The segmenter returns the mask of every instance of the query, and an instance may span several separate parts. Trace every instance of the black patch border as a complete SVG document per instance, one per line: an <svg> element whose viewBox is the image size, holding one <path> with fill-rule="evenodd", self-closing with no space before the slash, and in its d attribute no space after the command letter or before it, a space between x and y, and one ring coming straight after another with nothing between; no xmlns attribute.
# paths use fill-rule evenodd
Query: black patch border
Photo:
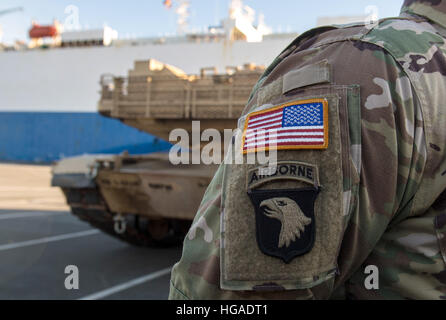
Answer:
<svg viewBox="0 0 446 320"><path fill-rule="evenodd" d="M256 230L256 240L259 247L263 254L276 258L280 258L287 264L291 263L296 257L302 256L310 252L314 246L316 235L316 222L314 208L317 198L321 190L321 187L306 187L308 188L286 189L271 189L253 190L251 189L247 190L248 195L253 205L255 210ZM313 201L312 211L309 213L312 220L311 226L311 230L305 231L303 232L310 232L310 242L307 247L303 248L299 250L293 250L285 254L287 255L270 252L268 248L265 247L263 243L260 239L261 235L260 234L260 222L257 215L261 214L257 211L260 210L255 203L253 198L255 194L267 194L272 196L269 198L283 197L292 192L298 192L300 191L314 191L315 193ZM289 198L293 200L292 196L287 198ZM299 205L301 204L295 202Z"/></svg>

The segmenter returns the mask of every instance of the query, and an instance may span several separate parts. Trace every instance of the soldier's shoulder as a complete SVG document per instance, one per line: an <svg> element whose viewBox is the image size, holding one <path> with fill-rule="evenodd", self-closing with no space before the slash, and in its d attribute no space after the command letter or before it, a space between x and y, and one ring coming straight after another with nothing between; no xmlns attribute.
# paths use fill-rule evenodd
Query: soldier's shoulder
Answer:
<svg viewBox="0 0 446 320"><path fill-rule="evenodd" d="M376 43L384 47L388 43L396 43L400 46L407 47L414 46L416 42L426 42L443 39L434 25L424 18L408 17L392 17L382 19L374 23L361 22L349 24L324 26L309 30L297 38L294 42L295 50L303 50L311 48L318 47L335 42L355 40L367 42ZM417 40L415 42L410 40Z"/></svg>
<svg viewBox="0 0 446 320"><path fill-rule="evenodd" d="M352 50L355 50L354 42L361 42L368 46L379 47L396 59L412 52L425 53L436 44L445 44L444 38L432 23L423 18L407 16L408 17L394 17L382 19L374 23L361 22L342 25L335 25L323 26L308 30L299 36L290 44L281 53L266 70L260 81L255 87L255 90L261 85L265 79L281 62L294 53L310 51L317 49L323 51L325 46L335 43L351 43Z"/></svg>
<svg viewBox="0 0 446 320"><path fill-rule="evenodd" d="M424 53L435 44L444 44L444 38L438 31L434 25L428 21L422 18L412 18L389 18L381 20L359 39L362 41L376 44L393 53L397 58L403 56L408 53L415 52Z"/></svg>
<svg viewBox="0 0 446 320"><path fill-rule="evenodd" d="M294 51L300 51L317 47L334 42L353 39L358 39L365 35L367 31L366 24L361 22L356 23L341 25L334 25L320 26L316 28L307 31L299 36L289 47L293 47Z"/></svg>
<svg viewBox="0 0 446 320"><path fill-rule="evenodd" d="M264 75L268 75L277 65L290 55L294 53L305 51L311 51L315 49L323 50L325 46L335 43L351 42L353 51L353 42L357 41L367 43L374 44L385 49L392 46L397 47L404 51L413 46L418 42L427 46L431 40L439 42L442 38L434 27L426 20L421 18L407 17L394 17L382 19L374 23L360 22L348 24L320 26L309 30L298 36L293 42L289 44L267 69Z"/></svg>

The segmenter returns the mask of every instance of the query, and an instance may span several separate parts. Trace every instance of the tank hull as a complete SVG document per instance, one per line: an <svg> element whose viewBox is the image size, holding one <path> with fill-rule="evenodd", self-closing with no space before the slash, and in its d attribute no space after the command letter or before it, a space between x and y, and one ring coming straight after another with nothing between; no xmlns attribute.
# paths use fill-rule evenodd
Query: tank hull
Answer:
<svg viewBox="0 0 446 320"><path fill-rule="evenodd" d="M104 157L91 160L85 165L90 168L83 172L53 172L53 186L58 186L62 188L73 215L102 231L121 240L137 246L159 247L176 246L181 244L189 228L199 206L204 193L216 170L217 166L175 166L171 164L166 154L153 154L141 157L124 155L113 157ZM63 160L59 165L63 166Z"/></svg>
<svg viewBox="0 0 446 320"><path fill-rule="evenodd" d="M110 210L121 215L135 214L153 219L163 219L161 218L192 220L207 188L218 166L198 165L172 165L165 154L142 157L122 157L112 162L102 161L95 181ZM122 167L115 167L118 161Z"/></svg>

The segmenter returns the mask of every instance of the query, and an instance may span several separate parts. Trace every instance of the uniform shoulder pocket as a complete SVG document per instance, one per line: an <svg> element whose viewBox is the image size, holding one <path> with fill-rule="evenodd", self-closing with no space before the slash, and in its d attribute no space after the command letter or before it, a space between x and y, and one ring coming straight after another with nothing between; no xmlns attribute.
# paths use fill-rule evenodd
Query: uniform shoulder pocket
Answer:
<svg viewBox="0 0 446 320"><path fill-rule="evenodd" d="M308 289L334 278L337 270L337 259L345 228L355 205L358 191L361 162L361 131L359 86L327 85L290 91L276 98L267 106L259 106L239 122L243 133L238 137L244 159L261 151L277 150L277 160L267 164L226 164L223 185L221 233L221 288L225 290L285 290Z"/></svg>

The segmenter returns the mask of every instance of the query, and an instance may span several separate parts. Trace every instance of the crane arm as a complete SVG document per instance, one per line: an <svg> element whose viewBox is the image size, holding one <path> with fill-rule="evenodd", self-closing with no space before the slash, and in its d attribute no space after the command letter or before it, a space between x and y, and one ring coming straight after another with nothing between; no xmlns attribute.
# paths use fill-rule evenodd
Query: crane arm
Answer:
<svg viewBox="0 0 446 320"><path fill-rule="evenodd" d="M14 7L16 8L12 8L4 10L0 10L0 16L1 16L12 13L20 11L23 11L23 7Z"/></svg>

